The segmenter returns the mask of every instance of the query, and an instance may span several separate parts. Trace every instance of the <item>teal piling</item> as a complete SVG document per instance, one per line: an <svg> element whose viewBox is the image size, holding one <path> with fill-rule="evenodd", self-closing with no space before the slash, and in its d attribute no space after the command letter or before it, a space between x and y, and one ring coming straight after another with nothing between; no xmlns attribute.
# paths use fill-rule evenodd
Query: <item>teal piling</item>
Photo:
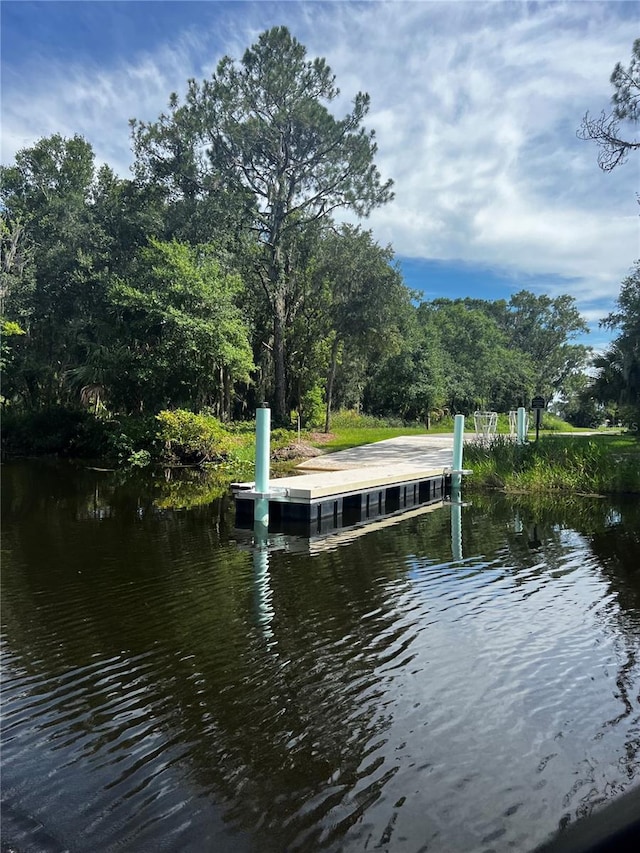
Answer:
<svg viewBox="0 0 640 853"><path fill-rule="evenodd" d="M454 436L453 451L452 470L455 472L461 472L463 461L463 448L465 419L464 415L456 415L454 421ZM452 489L460 488L462 480L462 473L452 473Z"/></svg>
<svg viewBox="0 0 640 853"><path fill-rule="evenodd" d="M518 445L524 444L526 439L526 411L524 407L519 407L517 411L517 429L516 436Z"/></svg>
<svg viewBox="0 0 640 853"><path fill-rule="evenodd" d="M255 491L263 495L268 494L269 490L270 439L270 409L268 404L264 403L256 411L255 477Z"/></svg>
<svg viewBox="0 0 640 853"><path fill-rule="evenodd" d="M269 499L265 497L266 498L256 498L254 502L254 522L256 526L260 525L261 528L268 529L269 515Z"/></svg>
<svg viewBox="0 0 640 853"><path fill-rule="evenodd" d="M263 403L256 411L255 477L254 490L261 497L256 497L254 504L254 521L268 525L268 504L270 461L270 409L267 403Z"/></svg>

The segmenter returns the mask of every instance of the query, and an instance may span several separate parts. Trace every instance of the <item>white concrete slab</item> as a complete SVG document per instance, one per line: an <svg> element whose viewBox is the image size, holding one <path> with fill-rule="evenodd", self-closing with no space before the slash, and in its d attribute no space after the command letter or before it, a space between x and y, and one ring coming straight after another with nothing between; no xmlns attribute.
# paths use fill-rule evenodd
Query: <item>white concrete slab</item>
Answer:
<svg viewBox="0 0 640 853"><path fill-rule="evenodd" d="M453 447L453 434L441 434L433 435L426 434L422 435L402 436L337 452L328 452L321 456L306 460L297 466L297 470L303 471L334 470L345 470L376 465L412 464L421 467L450 467L452 463ZM468 439L472 439L474 434L469 434Z"/></svg>
<svg viewBox="0 0 640 853"><path fill-rule="evenodd" d="M340 470L330 470L297 476L276 479L271 481L272 490L289 498L304 501L310 501L330 496L366 491L398 484L424 480L442 475L443 467L420 467L410 464L397 463L393 465L379 465Z"/></svg>

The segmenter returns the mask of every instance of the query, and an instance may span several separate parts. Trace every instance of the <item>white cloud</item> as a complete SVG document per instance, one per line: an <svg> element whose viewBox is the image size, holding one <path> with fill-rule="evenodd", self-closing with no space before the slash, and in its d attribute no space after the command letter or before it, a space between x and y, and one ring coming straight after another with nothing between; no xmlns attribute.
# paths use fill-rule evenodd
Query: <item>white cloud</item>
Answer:
<svg viewBox="0 0 640 853"><path fill-rule="evenodd" d="M576 139L575 131L585 111L606 108L611 93L608 80L615 61L628 61L634 35L629 7L636 4L557 2L545 4L489 3L372 2L368 3L271 3L222 5L216 32L192 29L167 34L166 42L152 54L136 54L110 68L32 61L3 84L3 161L44 134L81 132L92 142L98 156L126 175L130 159L127 122L130 117L152 120L164 108L170 91L183 92L187 78L208 75L224 51L238 57L264 27L285 22L314 55L325 55L342 90L341 111L359 89L369 91L373 103L367 125L376 129L380 171L395 180L396 201L372 215L369 225L381 243L391 242L399 255L480 262L519 275L562 276L575 283L566 285L581 304L596 297L613 299L631 263L638 254L637 161L606 175L596 167L596 146Z"/></svg>

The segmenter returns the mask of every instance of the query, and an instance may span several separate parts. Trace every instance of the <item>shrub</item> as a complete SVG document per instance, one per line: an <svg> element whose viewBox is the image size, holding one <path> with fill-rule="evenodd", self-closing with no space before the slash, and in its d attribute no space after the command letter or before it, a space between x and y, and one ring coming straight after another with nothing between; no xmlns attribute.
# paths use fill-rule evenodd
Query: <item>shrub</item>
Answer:
<svg viewBox="0 0 640 853"><path fill-rule="evenodd" d="M238 444L237 439L232 436L216 418L202 414L196 414L186 410L162 410L156 417L159 424L158 437L162 443L164 455L166 459L187 464L196 464L221 460L227 457Z"/></svg>
<svg viewBox="0 0 640 853"><path fill-rule="evenodd" d="M322 388L318 386L314 386L303 395L301 402L301 426L307 429L316 429L324 426L325 416L325 406Z"/></svg>
<svg viewBox="0 0 640 853"><path fill-rule="evenodd" d="M357 429L375 427L386 427L388 424L387 419L360 413L354 410L341 410L332 414L331 421L332 428L340 430L347 429Z"/></svg>
<svg viewBox="0 0 640 853"><path fill-rule="evenodd" d="M546 431L561 432L569 432L574 431L575 427L563 420L559 417L545 410L542 415L541 425L541 429ZM529 417L529 429L535 429L535 413L532 413Z"/></svg>

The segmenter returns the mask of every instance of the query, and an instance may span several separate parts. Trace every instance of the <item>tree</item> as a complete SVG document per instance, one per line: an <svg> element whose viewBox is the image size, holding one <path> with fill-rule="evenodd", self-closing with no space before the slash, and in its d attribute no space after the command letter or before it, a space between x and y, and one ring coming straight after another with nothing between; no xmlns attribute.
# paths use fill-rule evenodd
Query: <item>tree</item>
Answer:
<svg viewBox="0 0 640 853"><path fill-rule="evenodd" d="M378 363L400 348L402 326L410 306L409 293L398 270L393 264L393 253L390 247L383 248L375 242L370 231L363 231L358 227L345 225L339 231L328 231L320 244L315 262L314 277L317 312L323 319L325 328L322 337L330 345L325 388L326 414L324 431L329 432L331 411L337 374L342 358L357 355L362 360L365 372L369 362Z"/></svg>
<svg viewBox="0 0 640 853"><path fill-rule="evenodd" d="M430 412L442 409L447 400L445 384L444 367L445 356L436 322L426 305L412 310L405 325L402 343L399 352L393 353L375 367L365 389L365 403L367 410L377 415L398 415L406 420L422 419L428 424Z"/></svg>
<svg viewBox="0 0 640 853"><path fill-rule="evenodd" d="M552 408L553 412L569 423L577 427L594 428L600 425L605 417L605 410L601 403L597 402L593 393L593 378L586 373L582 372L573 374L566 383L562 397L555 400Z"/></svg>
<svg viewBox="0 0 640 853"><path fill-rule="evenodd" d="M524 290L513 295L506 305L501 324L509 339L510 346L529 356L531 360L536 393L550 399L556 394L563 392L566 380L575 372L580 372L585 366L589 350L586 346L569 342L578 334L588 332L588 327L576 307L574 298L568 295L553 298L543 294L539 296Z"/></svg>
<svg viewBox="0 0 640 853"><path fill-rule="evenodd" d="M256 270L272 318L275 407L275 419L286 421L287 408L286 330L293 317L296 274L292 253L296 235L313 222L325 219L337 208L352 209L361 217L392 198L391 181L383 182L373 160L377 149L373 133L361 127L369 109L369 95L359 92L355 97L352 111L339 120L327 108L339 95L334 76L324 59L306 60L306 49L283 27L276 27L261 34L239 63L224 56L211 80L189 82L184 105L172 94L169 114L161 116L157 124L133 123L133 139L139 162L152 174L170 174L184 199L212 193L230 198L229 207L243 212L236 222L256 234L260 251L256 258Z"/></svg>
<svg viewBox="0 0 640 853"><path fill-rule="evenodd" d="M20 397L28 406L38 407L66 401L69 394L64 381L68 371L82 360L83 336L103 313L106 288L107 243L105 234L95 219L92 198L94 186L94 156L91 146L79 135L67 140L56 134L18 152L14 166L1 169L4 227L14 229L3 249L5 268L10 257L12 270L3 275L4 303L7 318L19 323L26 333L20 347L20 358L15 357L6 386L11 395ZM16 261L21 255L27 265Z"/></svg>
<svg viewBox="0 0 640 853"><path fill-rule="evenodd" d="M598 161L600 168L606 172L612 171L615 167L625 162L630 152L640 149L640 140L624 138L624 132L621 127L621 122L637 123L640 117L640 37L633 42L631 61L627 69L618 61L609 80L615 89L612 98L613 110L609 115L603 110L598 118L592 118L587 111L577 132L579 138L595 141L599 145Z"/></svg>
<svg viewBox="0 0 640 853"><path fill-rule="evenodd" d="M437 299L420 307L420 314L435 327L442 350L442 366L446 405L453 412L468 412L478 408L504 410L523 404L532 391L534 367L532 356L511 341L508 333L496 319L496 304L504 313L505 303L490 303L478 300L457 300Z"/></svg>
<svg viewBox="0 0 640 853"><path fill-rule="evenodd" d="M635 418L640 418L640 261L636 261L633 271L623 280L617 303L617 310L610 314L602 321L602 325L612 329L619 329L620 333L604 354L594 360L594 365L598 371L590 390L592 395L602 402L613 402L622 406L629 406Z"/></svg>
<svg viewBox="0 0 640 853"><path fill-rule="evenodd" d="M237 303L243 291L243 284L239 276L222 270L214 249L207 246L192 247L174 241L170 243L151 240L149 247L142 249L128 279L116 279L108 292L116 315L117 344L104 353L109 372L109 384L120 405L130 410L157 409L168 406L185 406L198 410L205 406L212 407L220 417L228 418L234 382L248 382L253 364L246 326Z"/></svg>

